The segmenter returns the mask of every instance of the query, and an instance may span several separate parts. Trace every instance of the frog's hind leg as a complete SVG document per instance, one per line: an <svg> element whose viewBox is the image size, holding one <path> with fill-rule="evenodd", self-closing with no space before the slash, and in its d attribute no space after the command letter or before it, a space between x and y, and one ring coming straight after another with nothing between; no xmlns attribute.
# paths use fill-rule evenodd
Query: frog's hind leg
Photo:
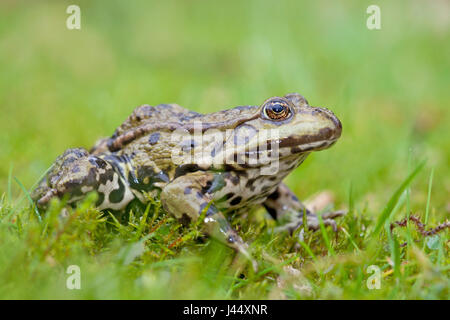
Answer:
<svg viewBox="0 0 450 320"><path fill-rule="evenodd" d="M164 208L176 218L184 224L188 224L198 219L206 209L206 214L204 220L204 227L205 233L216 238L245 255L246 257L250 257L247 251L247 245L230 225L223 215L212 202L212 193L208 192L208 187L214 179L214 174L197 171L199 172L188 173L179 177L164 187L161 193L161 200Z"/></svg>
<svg viewBox="0 0 450 320"><path fill-rule="evenodd" d="M306 214L306 220L308 229L316 230L320 228L318 216L306 208L304 204L302 204L292 191L284 184L280 184L276 190L271 194L263 204L271 216L279 222L279 225L276 229L276 231L287 231L292 232L301 227L303 223L303 214ZM332 227L334 231L337 231L337 226L334 218L345 215L345 211L335 211L333 212L327 212L321 215L324 225Z"/></svg>

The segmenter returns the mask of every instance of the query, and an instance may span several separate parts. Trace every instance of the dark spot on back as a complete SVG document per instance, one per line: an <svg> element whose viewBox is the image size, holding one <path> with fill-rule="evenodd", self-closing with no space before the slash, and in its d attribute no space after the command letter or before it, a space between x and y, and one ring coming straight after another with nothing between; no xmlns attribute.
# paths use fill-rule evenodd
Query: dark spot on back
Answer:
<svg viewBox="0 0 450 320"><path fill-rule="evenodd" d="M158 132L154 132L156 133L152 133L149 138L149 144L152 145L156 144L159 140L160 136L160 133Z"/></svg>
<svg viewBox="0 0 450 320"><path fill-rule="evenodd" d="M253 185L255 181L255 179L249 179L246 184L246 188L248 188L252 191L256 190L255 189L254 185Z"/></svg>
<svg viewBox="0 0 450 320"><path fill-rule="evenodd" d="M191 188L187 187L184 189L184 194L187 195L187 194L191 194L192 190Z"/></svg>
<svg viewBox="0 0 450 320"><path fill-rule="evenodd" d="M238 185L240 180L239 176L232 176L230 179L230 180L234 185Z"/></svg>

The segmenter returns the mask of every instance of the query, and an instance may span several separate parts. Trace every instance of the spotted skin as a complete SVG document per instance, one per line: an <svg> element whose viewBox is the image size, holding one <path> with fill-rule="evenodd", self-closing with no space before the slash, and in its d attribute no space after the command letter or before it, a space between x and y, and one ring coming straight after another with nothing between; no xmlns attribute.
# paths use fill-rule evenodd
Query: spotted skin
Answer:
<svg viewBox="0 0 450 320"><path fill-rule="evenodd" d="M32 193L32 197L40 208L45 208L52 197L68 197L68 204L74 204L90 192L96 191L99 196L96 206L102 210L107 209L122 210L135 198L145 203L149 197L160 197L163 208L184 224L189 224L205 213L204 224L206 233L217 237L241 252L247 255L247 246L227 222L226 215L237 212L245 212L258 205L263 205L279 223L279 230L293 231L302 225L304 211L307 216L307 226L313 229L318 229L318 218L306 209L290 190L281 182L289 173L300 165L311 152L328 148L336 142L342 131L341 123L333 113L325 108L311 107L301 95L295 93L268 99L260 106L242 106L205 115L187 110L175 104L164 104L156 106L143 105L135 109L122 125L117 128L111 137L99 140L89 152L81 148L69 149L57 158L50 170ZM265 161L272 156L276 156L278 168L272 173L262 172L274 163ZM341 214L330 214L324 217L324 223L336 228L334 218ZM176 161L174 155L190 156L189 161ZM272 137L268 133L276 129L278 136ZM173 137L180 132L184 134L178 140Z"/></svg>

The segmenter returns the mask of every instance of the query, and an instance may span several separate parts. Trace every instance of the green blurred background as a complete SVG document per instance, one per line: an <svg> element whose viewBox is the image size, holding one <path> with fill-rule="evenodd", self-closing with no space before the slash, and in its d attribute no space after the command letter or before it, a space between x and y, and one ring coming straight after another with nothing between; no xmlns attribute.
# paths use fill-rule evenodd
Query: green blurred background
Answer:
<svg viewBox="0 0 450 320"><path fill-rule="evenodd" d="M344 129L342 139L331 149L313 155L286 181L302 199L320 190L329 189L335 193L338 205L346 204L351 183L359 207L369 206L376 214L416 162L428 158L426 168L412 186L412 209L423 210L426 198L428 176L432 167L435 171L432 198L432 215L448 216L450 185L449 83L450 23L449 1L221 1L2 1L0 6L0 194L6 191L9 170L27 187L31 186L59 154L67 148L81 146L88 148L100 137L107 136L139 105L174 102L195 111L211 112L239 105L259 104L269 97L294 92L302 93L312 105L330 107L342 121ZM68 30L66 7L75 3L81 7L81 30ZM368 30L366 7L377 3L381 9L381 30ZM14 194L19 196L19 186L13 185Z"/></svg>

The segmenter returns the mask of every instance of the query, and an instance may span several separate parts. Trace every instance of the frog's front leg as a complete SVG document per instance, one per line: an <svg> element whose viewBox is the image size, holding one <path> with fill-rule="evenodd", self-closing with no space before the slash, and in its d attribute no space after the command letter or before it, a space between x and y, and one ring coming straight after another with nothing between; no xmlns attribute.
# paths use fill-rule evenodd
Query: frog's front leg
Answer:
<svg viewBox="0 0 450 320"><path fill-rule="evenodd" d="M39 208L44 209L48 206L49 202L53 197L66 198L67 204L73 205L78 201L84 198L90 192L96 191L98 195L96 206L99 210L109 209L116 210L122 210L135 197L130 188L127 182L120 173L117 163L105 160L103 157L91 155L88 151L82 148L73 148L65 151L62 155L57 158L52 166L47 173L32 192L31 196Z"/></svg>
<svg viewBox="0 0 450 320"><path fill-rule="evenodd" d="M213 183L214 178L214 174L199 171L181 176L177 178L164 187L161 193L161 199L164 209L184 224L196 221L206 209L206 214L204 220L204 230L207 235L216 237L217 239L240 252L250 259L250 257L247 251L247 245L236 232L231 227L226 219L213 203L213 193L210 187Z"/></svg>
<svg viewBox="0 0 450 320"><path fill-rule="evenodd" d="M295 195L285 184L280 184L276 190L271 194L263 204L270 214L274 218L281 224L276 229L276 231L287 231L292 232L302 226L303 222L303 215L305 212L307 225L309 229L316 230L320 228L318 217L304 206ZM331 212L327 212L321 215L324 225L332 226L333 230L337 231L336 223L333 219L340 216L345 215L345 211L335 211Z"/></svg>

